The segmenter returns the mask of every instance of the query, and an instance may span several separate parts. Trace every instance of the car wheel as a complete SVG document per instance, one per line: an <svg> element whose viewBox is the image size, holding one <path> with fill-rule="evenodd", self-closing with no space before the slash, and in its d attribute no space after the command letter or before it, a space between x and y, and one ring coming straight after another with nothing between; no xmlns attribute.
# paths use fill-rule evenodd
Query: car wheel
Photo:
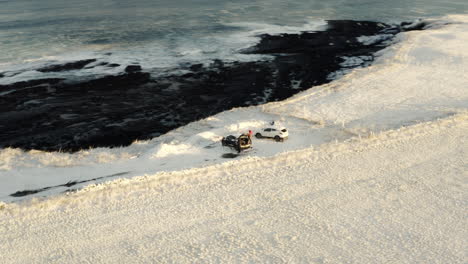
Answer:
<svg viewBox="0 0 468 264"><path fill-rule="evenodd" d="M282 139L277 135L273 138L278 142L282 141Z"/></svg>
<svg viewBox="0 0 468 264"><path fill-rule="evenodd" d="M261 138L262 137L261 133L256 133L255 136L257 138Z"/></svg>

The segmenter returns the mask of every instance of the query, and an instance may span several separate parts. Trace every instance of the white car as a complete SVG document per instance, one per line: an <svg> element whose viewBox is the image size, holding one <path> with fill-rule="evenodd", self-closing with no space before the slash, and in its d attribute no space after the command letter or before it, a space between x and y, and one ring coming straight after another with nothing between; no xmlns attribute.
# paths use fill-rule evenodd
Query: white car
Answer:
<svg viewBox="0 0 468 264"><path fill-rule="evenodd" d="M286 128L282 128L278 129L279 128L275 128L269 127L271 128L265 128L255 134L255 137L258 138L272 138L276 140L277 141L282 141L288 137L288 131Z"/></svg>

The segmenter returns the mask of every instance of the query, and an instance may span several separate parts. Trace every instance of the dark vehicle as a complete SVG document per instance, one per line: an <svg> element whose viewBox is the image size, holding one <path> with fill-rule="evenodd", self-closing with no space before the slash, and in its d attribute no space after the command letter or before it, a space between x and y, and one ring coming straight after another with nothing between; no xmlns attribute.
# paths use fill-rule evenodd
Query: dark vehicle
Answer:
<svg viewBox="0 0 468 264"><path fill-rule="evenodd" d="M236 138L236 137L232 135L226 136L228 137L223 137L221 142L222 146L226 146L230 147L234 149L239 153L244 150L251 148L252 142L250 136L247 134L243 134Z"/></svg>

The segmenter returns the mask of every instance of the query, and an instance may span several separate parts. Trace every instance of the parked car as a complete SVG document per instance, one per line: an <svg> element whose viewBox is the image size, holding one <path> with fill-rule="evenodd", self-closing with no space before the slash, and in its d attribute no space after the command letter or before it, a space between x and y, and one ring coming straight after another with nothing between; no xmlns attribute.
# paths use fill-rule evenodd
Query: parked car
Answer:
<svg viewBox="0 0 468 264"><path fill-rule="evenodd" d="M239 153L244 150L251 148L252 144L251 137L247 134L243 134L238 137L236 137L232 135L226 136L228 137L223 137L221 141L222 145L222 146L226 146L230 147L234 149Z"/></svg>
<svg viewBox="0 0 468 264"><path fill-rule="evenodd" d="M260 131L255 134L255 137L258 138L272 138L277 141L282 141L288 137L288 130L285 128L274 128L270 127L268 128L264 128Z"/></svg>

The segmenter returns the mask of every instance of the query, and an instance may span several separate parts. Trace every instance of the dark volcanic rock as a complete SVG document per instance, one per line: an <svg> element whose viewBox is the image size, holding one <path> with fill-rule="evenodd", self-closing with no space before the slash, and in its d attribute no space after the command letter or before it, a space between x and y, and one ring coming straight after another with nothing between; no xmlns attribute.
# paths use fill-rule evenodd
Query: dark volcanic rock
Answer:
<svg viewBox="0 0 468 264"><path fill-rule="evenodd" d="M102 66L107 66L110 64L107 62L103 62L99 63L96 65L94 67ZM92 67L94 66L89 66L91 67L85 67L88 68L94 68Z"/></svg>
<svg viewBox="0 0 468 264"><path fill-rule="evenodd" d="M0 91L2 92L6 92L10 93L14 92L17 95L21 96L21 94L29 93L33 92L37 87L53 86L64 80L65 79L57 78L47 78L45 79L41 79L33 80L18 82L13 84L7 85L0 85ZM0 103L2 99L0 96ZM0 104L0 108L1 110L1 106Z"/></svg>
<svg viewBox="0 0 468 264"><path fill-rule="evenodd" d="M72 62L64 64L60 64L52 65L45 67L37 69L37 71L42 72L56 72L73 70L77 70L82 69L87 65L91 63L96 61L96 59L88 59L86 60L82 60L74 62Z"/></svg>
<svg viewBox="0 0 468 264"><path fill-rule="evenodd" d="M125 72L130 73L138 72L142 70L142 69L140 65L130 65L125 68Z"/></svg>
<svg viewBox="0 0 468 264"><path fill-rule="evenodd" d="M199 71L203 69L203 64L195 64L193 65L192 65L188 68L191 68L189 69L195 72Z"/></svg>
<svg viewBox="0 0 468 264"><path fill-rule="evenodd" d="M330 74L340 70L368 65L372 61L374 53L386 46L384 40L365 44L358 41L358 37L385 34L387 40L402 30L402 26L396 27L374 22L343 20L345 21L329 21L329 28L322 32L305 32L298 34L262 35L260 43L243 52L255 54L268 54L274 56L270 61L247 62L224 62L216 59L209 67L198 64L184 66L182 69L191 71L183 75L165 75L161 77L151 77L149 73L143 72L139 65L128 65L123 74L103 77L78 83L60 79L49 79L35 80L0 86L0 147L17 147L28 149L74 151L91 147L127 145L137 139L149 139L191 122L235 107L261 104L269 101L282 100L298 92L330 81ZM57 71L82 68L96 60L87 60L43 68L44 71ZM346 57L356 57L362 62L351 65L342 64ZM119 65L110 64L102 66L115 67Z"/></svg>
<svg viewBox="0 0 468 264"><path fill-rule="evenodd" d="M427 22L420 20L416 20L418 21L410 22L402 22L400 25L402 31L423 30L429 25Z"/></svg>

